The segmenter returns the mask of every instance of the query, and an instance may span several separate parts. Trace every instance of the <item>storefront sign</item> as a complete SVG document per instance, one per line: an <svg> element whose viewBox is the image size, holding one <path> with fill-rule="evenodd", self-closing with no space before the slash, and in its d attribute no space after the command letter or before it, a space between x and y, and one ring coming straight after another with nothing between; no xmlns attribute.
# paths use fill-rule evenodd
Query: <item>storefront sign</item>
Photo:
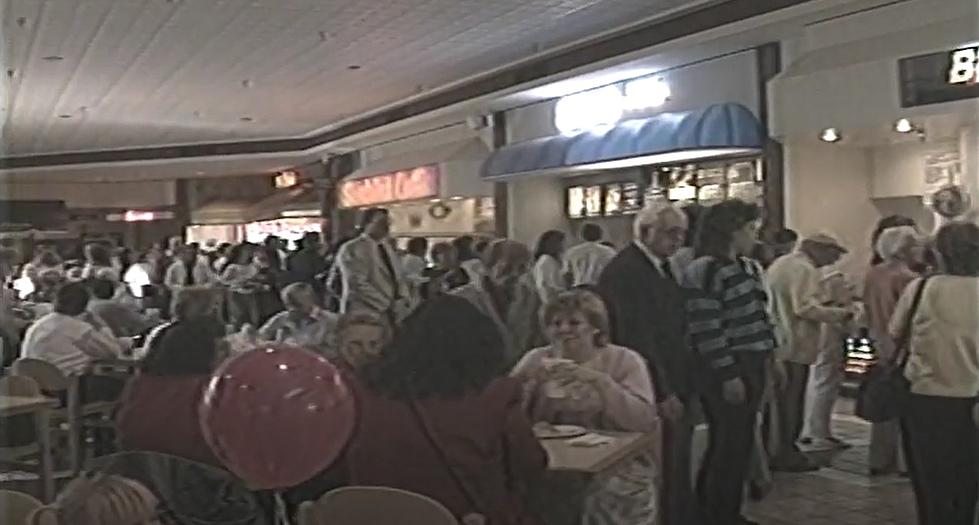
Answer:
<svg viewBox="0 0 979 525"><path fill-rule="evenodd" d="M633 113L662 106L671 96L670 86L663 80L658 78L641 78L624 84L612 85L566 96L560 99L555 107L554 125L562 133L573 133L599 126L613 124Z"/></svg>
<svg viewBox="0 0 979 525"><path fill-rule="evenodd" d="M340 190L340 205L345 208L366 206L396 202L410 201L438 196L440 171L438 165L431 165L342 182Z"/></svg>
<svg viewBox="0 0 979 525"><path fill-rule="evenodd" d="M173 211L148 211L128 210L123 213L108 214L105 219L110 222L148 222L158 220L174 219L175 215Z"/></svg>
<svg viewBox="0 0 979 525"><path fill-rule="evenodd" d="M971 46L963 48L901 59L899 63L900 87L902 107L910 107L979 97L979 47Z"/></svg>
<svg viewBox="0 0 979 525"><path fill-rule="evenodd" d="M299 183L299 175L294 171L282 171L274 179L274 187L280 189L285 188L289 188Z"/></svg>

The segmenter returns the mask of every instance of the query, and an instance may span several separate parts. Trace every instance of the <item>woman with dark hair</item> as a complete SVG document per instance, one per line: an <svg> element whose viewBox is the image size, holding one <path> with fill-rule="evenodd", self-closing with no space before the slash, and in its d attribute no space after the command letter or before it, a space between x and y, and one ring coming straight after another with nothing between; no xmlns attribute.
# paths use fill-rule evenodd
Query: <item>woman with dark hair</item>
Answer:
<svg viewBox="0 0 979 525"><path fill-rule="evenodd" d="M565 249L566 234L556 230L550 230L542 234L537 243L534 256L535 261L533 269L534 282L538 293L543 304L551 302L557 295L566 290L567 281L563 272L563 264L562 260Z"/></svg>
<svg viewBox="0 0 979 525"><path fill-rule="evenodd" d="M354 384L358 395L359 417L357 429L347 449L346 460L351 484L399 488L426 495L442 503L463 523L481 514L487 523L498 525L524 525L535 523L524 509L524 498L529 485L546 468L546 455L534 436L531 425L521 408L519 381L503 377L503 342L494 324L465 299L441 295L424 304L406 319L393 346L383 353L381 360L362 369L364 384Z"/></svg>
<svg viewBox="0 0 979 525"><path fill-rule="evenodd" d="M974 416L979 410L979 265L979 225L957 221L943 226L935 238L941 272L928 278L916 280L907 286L898 302L890 323L890 334L897 340L910 324L910 333L904 336L910 356L904 370L911 392L909 407L903 421L907 454L912 464L912 482L918 506L919 523L923 525L971 525L975 523L977 496L979 489L979 433Z"/></svg>
<svg viewBox="0 0 979 525"><path fill-rule="evenodd" d="M82 279L99 278L106 278L118 282L121 278L121 272L113 263L111 250L103 244L95 243L91 243L85 246L85 265L82 271Z"/></svg>
<svg viewBox="0 0 979 525"><path fill-rule="evenodd" d="M220 465L203 436L199 422L198 410L212 372L225 355L224 334L222 327L205 319L198 318L177 323L164 333L158 345L152 347L141 363L139 374L130 380L122 397L116 420L117 436L123 449L164 453L208 464Z"/></svg>
<svg viewBox="0 0 979 525"><path fill-rule="evenodd" d="M467 273L470 280L480 279L486 270L483 262L483 258L475 248L475 240L472 236L464 235L453 240L451 244L455 248L460 267Z"/></svg>
<svg viewBox="0 0 979 525"><path fill-rule="evenodd" d="M692 292L687 304L691 345L704 365L702 381L704 408L710 429L707 452L699 474L697 491L709 523L740 523L743 493L753 445L756 421L766 382L766 372L775 350L775 338L767 310L767 295L760 277L746 259L757 241L760 213L758 207L739 200L728 200L708 208L701 217L694 245L696 258L685 270L683 283Z"/></svg>

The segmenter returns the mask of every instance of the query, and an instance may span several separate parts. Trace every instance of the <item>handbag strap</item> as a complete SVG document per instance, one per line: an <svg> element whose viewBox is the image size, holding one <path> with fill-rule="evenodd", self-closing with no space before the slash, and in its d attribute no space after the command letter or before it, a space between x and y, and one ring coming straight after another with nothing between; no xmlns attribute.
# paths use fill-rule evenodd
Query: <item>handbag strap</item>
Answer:
<svg viewBox="0 0 979 525"><path fill-rule="evenodd" d="M463 494L469 504L474 511L481 514L485 514L474 493L451 464L444 450L437 441L415 400L409 400L408 404L414 416L423 435L435 451L437 455L458 488Z"/></svg>
<svg viewBox="0 0 979 525"><path fill-rule="evenodd" d="M905 320L902 330L896 343L896 351L899 358L899 368L903 370L906 366L909 360L911 354L909 344L913 329L913 323L921 302L926 285L931 276L922 279L920 284L915 292L912 303Z"/></svg>

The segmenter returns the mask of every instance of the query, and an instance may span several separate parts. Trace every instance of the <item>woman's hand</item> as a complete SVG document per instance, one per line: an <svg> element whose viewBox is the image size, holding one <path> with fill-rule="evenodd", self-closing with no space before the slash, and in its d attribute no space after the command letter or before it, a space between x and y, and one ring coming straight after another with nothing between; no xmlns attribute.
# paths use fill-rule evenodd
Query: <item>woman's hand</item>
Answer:
<svg viewBox="0 0 979 525"><path fill-rule="evenodd" d="M605 373L585 366L570 362L563 362L557 364L550 369L550 377L558 381L566 383L571 382L579 382L596 385L608 380L609 376Z"/></svg>

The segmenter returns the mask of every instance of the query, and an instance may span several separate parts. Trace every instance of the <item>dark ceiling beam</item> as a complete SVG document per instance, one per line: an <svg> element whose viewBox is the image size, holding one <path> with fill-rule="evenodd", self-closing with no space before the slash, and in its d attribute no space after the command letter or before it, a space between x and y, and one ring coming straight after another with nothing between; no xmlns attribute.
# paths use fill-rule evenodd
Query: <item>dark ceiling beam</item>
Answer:
<svg viewBox="0 0 979 525"><path fill-rule="evenodd" d="M270 153L295 153L449 106L509 89L674 40L807 2L812 0L729 0L705 5L570 49L514 66L444 91L438 92L311 136L288 139L262 140L123 149L119 150L48 154L0 158L0 169L10 169L83 164L192 158Z"/></svg>

